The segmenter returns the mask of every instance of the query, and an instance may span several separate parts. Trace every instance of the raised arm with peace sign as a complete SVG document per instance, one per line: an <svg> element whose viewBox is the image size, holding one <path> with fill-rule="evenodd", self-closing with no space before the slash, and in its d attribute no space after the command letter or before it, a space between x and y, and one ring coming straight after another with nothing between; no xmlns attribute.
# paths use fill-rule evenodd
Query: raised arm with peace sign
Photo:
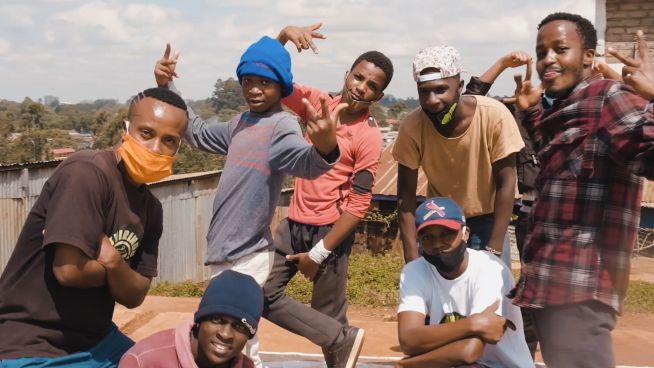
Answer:
<svg viewBox="0 0 654 368"><path fill-rule="evenodd" d="M164 87L168 85L168 83L172 81L173 77L179 77L175 71L176 65L180 55L180 51L176 51L171 55L171 47L170 43L167 43L163 56L156 63L154 71L156 82L159 87Z"/></svg>
<svg viewBox="0 0 654 368"><path fill-rule="evenodd" d="M654 67L648 53L648 49L645 35L642 30L638 30L636 34L636 38L638 54L631 57L623 56L616 50L609 48L607 52L625 64L622 70L622 80L636 90L636 92L646 99L651 101L654 97Z"/></svg>

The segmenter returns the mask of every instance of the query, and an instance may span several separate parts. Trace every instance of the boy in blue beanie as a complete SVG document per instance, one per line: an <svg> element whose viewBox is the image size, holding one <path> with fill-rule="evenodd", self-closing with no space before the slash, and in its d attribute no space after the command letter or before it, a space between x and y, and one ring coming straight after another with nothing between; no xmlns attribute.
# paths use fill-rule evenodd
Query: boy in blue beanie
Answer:
<svg viewBox="0 0 654 368"><path fill-rule="evenodd" d="M203 296L193 321L187 321L176 328L159 332L139 342L124 355L119 364L120 368L137 368L196 367L252 368L255 364L241 353L247 341L255 335L263 308L263 294L261 288L252 277L232 270L228 270L211 280Z"/></svg>
<svg viewBox="0 0 654 368"><path fill-rule="evenodd" d="M313 145L304 139L296 119L293 115L282 110L281 98L292 92L292 78L290 56L280 43L268 37L264 37L248 48L242 56L236 71L249 111L237 115L230 122L216 123L207 123L188 109L189 123L185 138L192 146L208 152L227 155L214 202L214 210L207 237L207 258L205 264L209 266L213 278L228 268L253 276L260 285L264 284L272 267L274 255L270 225L287 174L309 179L318 177L330 169L338 161L340 154L336 138L336 127L338 114L348 104L341 104L332 111L325 106L319 115L312 106L308 107L310 117L306 127ZM158 85L175 89L171 79L174 75L178 54L171 56L168 44L163 58L156 63L155 76ZM261 367L256 337L248 346L246 353Z"/></svg>

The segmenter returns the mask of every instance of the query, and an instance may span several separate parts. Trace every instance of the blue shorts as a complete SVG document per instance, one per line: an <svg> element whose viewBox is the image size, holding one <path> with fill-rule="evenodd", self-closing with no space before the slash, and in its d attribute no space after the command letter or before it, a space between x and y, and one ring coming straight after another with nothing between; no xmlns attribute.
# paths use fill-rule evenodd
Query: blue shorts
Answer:
<svg viewBox="0 0 654 368"><path fill-rule="evenodd" d="M87 351L59 357L35 357L4 360L0 360L0 368L30 368L53 367L72 367L95 368L103 368L116 367L120 359L128 349L132 347L134 343L131 339L118 330L114 323L109 333L97 344Z"/></svg>

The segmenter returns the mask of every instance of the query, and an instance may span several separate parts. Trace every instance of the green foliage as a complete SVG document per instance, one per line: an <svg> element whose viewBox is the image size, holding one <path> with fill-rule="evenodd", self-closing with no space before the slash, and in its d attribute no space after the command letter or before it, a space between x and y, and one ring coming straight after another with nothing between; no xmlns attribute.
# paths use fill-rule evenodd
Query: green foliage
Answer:
<svg viewBox="0 0 654 368"><path fill-rule="evenodd" d="M123 133L125 126L124 122L127 118L127 107L125 107L112 117L108 115L102 114L96 115L94 127L97 130L95 143L93 148L100 149L110 148L119 143Z"/></svg>
<svg viewBox="0 0 654 368"><path fill-rule="evenodd" d="M384 126L386 123L387 115L386 110L381 104L377 103L373 103L370 108L371 114L379 124L380 126Z"/></svg>
<svg viewBox="0 0 654 368"><path fill-rule="evenodd" d="M183 142L174 165L173 170L175 174L210 171L222 169L224 166L225 160L225 156L203 152L192 148L189 144Z"/></svg>
<svg viewBox="0 0 654 368"><path fill-rule="evenodd" d="M175 297L200 297L203 295L205 287L204 283L197 283L190 281L186 281L179 283L174 283L162 282L157 284L148 291L150 295L164 296Z"/></svg>
<svg viewBox="0 0 654 368"><path fill-rule="evenodd" d="M237 79L230 78L226 80L218 79L215 84L213 93L211 99L215 112L217 113L224 109L228 109L238 111L244 111L246 104L242 94L241 87Z"/></svg>
<svg viewBox="0 0 654 368"><path fill-rule="evenodd" d="M389 306L396 306L399 301L399 276L404 263L402 256L388 254L378 256L369 254L351 255L348 274L347 298L350 305L374 307ZM629 285L624 307L627 312L644 313L654 313L654 283L639 281L632 281ZM186 281L174 284L165 282L158 284L149 290L151 295L170 296L201 297L206 283ZM289 282L286 292L292 298L302 303L310 304L313 284L299 273ZM519 270L514 270L513 275L517 281L519 275Z"/></svg>
<svg viewBox="0 0 654 368"><path fill-rule="evenodd" d="M368 210L364 219L367 221L372 221L381 223L387 226L398 219L398 215L397 210L386 214L382 213L378 208L374 207Z"/></svg>
<svg viewBox="0 0 654 368"><path fill-rule="evenodd" d="M113 147L120 141L129 101L122 103L114 99L102 99L74 104L61 103L56 96L47 96L47 104L27 98L20 102L4 100L0 99L0 165L51 159L50 149L70 147L77 149L94 148L101 149ZM198 115L207 120L228 121L247 109L239 82L233 78L223 80L218 78L211 98L187 102ZM174 173L184 173L222 169L224 165L224 156L208 154L182 147L174 169ZM387 95L380 103L375 103L372 107L372 114L382 126L385 122L389 103L403 102L408 106L411 99L403 100ZM68 134L71 130L92 135L83 137Z"/></svg>
<svg viewBox="0 0 654 368"><path fill-rule="evenodd" d="M396 306L399 301L399 277L401 270L404 265L404 261L401 256L388 254L375 256L367 254L351 256L348 275L348 288L347 292L348 300L351 304L365 306Z"/></svg>
<svg viewBox="0 0 654 368"><path fill-rule="evenodd" d="M348 301L351 305L368 306L396 306L399 300L399 293L398 289L400 272L404 264L403 258L395 255L374 256L369 254L351 255L348 273L348 284L347 293ZM203 289L203 283L196 283L189 281L176 284L164 283L158 284L150 290L150 295L171 296L190 296L197 297L202 295ZM306 304L310 303L313 286L314 285L299 273L289 282L286 292L292 298Z"/></svg>
<svg viewBox="0 0 654 368"><path fill-rule="evenodd" d="M625 300L625 310L631 312L654 313L654 284L643 281L631 281L628 288Z"/></svg>

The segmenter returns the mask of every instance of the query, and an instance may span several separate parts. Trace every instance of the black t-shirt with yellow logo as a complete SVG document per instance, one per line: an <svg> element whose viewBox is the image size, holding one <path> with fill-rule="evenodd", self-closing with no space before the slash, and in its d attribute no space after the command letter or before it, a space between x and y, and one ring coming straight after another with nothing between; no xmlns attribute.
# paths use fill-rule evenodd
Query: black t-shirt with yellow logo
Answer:
<svg viewBox="0 0 654 368"><path fill-rule="evenodd" d="M145 276L154 277L157 272L157 249L162 230L162 208L160 203L145 186L137 186L128 181L125 170L117 161L113 150L81 151L66 159L46 182L38 199L28 216L11 257L0 279L0 359L27 357L55 357L88 350L106 335L110 328L115 302L106 286L84 289L61 286L52 272L55 244L68 244L76 247L91 259L97 259L102 235L107 235L131 268Z"/></svg>

